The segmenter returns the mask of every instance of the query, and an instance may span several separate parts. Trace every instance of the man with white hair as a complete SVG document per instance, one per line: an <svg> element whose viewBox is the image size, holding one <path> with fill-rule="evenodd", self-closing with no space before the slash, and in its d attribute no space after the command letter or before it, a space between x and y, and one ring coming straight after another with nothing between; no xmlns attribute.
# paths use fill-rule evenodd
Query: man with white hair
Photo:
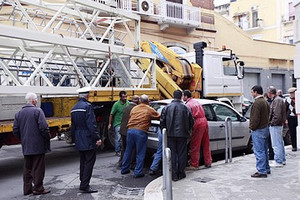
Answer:
<svg viewBox="0 0 300 200"><path fill-rule="evenodd" d="M50 152L50 134L47 122L44 113L41 109L37 107L38 99L36 93L27 93L25 99L27 103L15 116L13 128L13 134L21 140L23 154L24 156L23 185L23 189L24 195L28 195L33 193L35 195L46 194L51 191L44 189L43 185L43 181L45 174L45 153Z"/></svg>
<svg viewBox="0 0 300 200"><path fill-rule="evenodd" d="M297 138L296 129L298 125L297 118L297 116L295 108L295 93L297 89L296 87L292 87L288 89L288 91L290 95L291 96L287 98L285 102L286 106L286 112L288 124L290 132L291 139L292 145L292 151L297 151Z"/></svg>
<svg viewBox="0 0 300 200"><path fill-rule="evenodd" d="M127 143L125 152L122 163L122 167L121 174L125 174L130 173L130 167L132 151L134 146L136 147L136 166L134 172L134 177L137 178L144 176L143 170L144 160L146 152L147 142L148 137L147 136L147 132L151 124L151 119L160 119L160 114L151 107L149 105L149 100L148 96L144 94L140 98L140 104L136 106L131 110L129 119L127 127L128 128L127 135Z"/></svg>
<svg viewBox="0 0 300 200"><path fill-rule="evenodd" d="M71 130L72 136L75 140L75 148L79 151L80 157L80 190L84 193L94 193L99 191L93 190L89 185L92 174L93 169L96 159L96 154L97 146L101 146L102 142L98 133L97 128L96 120L93 108L90 102L88 102L89 95L89 91L84 89L79 92L79 99L76 105L72 108L71 113Z"/></svg>
<svg viewBox="0 0 300 200"><path fill-rule="evenodd" d="M272 86L268 88L268 95L272 102L270 106L269 128L271 139L272 146L274 153L274 162L269 165L272 167L282 167L286 164L285 151L284 144L282 136L283 124L285 123L286 119L286 108L285 103L283 99L276 95L276 88Z"/></svg>

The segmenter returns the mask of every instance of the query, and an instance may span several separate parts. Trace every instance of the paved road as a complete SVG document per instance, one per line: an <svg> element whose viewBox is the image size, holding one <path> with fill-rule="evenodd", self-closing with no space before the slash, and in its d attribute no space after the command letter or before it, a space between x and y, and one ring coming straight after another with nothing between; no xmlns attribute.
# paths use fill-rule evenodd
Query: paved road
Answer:
<svg viewBox="0 0 300 200"><path fill-rule="evenodd" d="M36 196L31 195L24 197L22 189L22 178L23 158L20 145L8 146L4 146L0 151L0 200L17 199L100 199L143 199L143 195L144 189L149 182L156 178L147 175L143 178L135 179L132 173L125 175L120 175L120 169L116 164L118 159L111 150L102 151L98 150L96 163L94 168L93 175L91 182L91 186L99 191L98 193L90 194L81 194L78 189L79 183L79 157L77 152L72 145L68 145L63 141L52 141L52 152L46 156L46 175L44 181L45 188L51 188L51 194ZM152 160L150 155L145 164L145 172L148 172L150 163Z"/></svg>

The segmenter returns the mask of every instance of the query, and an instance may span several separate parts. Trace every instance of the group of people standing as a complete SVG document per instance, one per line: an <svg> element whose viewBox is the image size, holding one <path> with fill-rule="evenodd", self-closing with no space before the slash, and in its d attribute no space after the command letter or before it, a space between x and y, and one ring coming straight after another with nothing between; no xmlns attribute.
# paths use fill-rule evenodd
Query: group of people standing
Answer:
<svg viewBox="0 0 300 200"><path fill-rule="evenodd" d="M187 143L189 138L191 139L190 146L190 166L186 169L193 170L199 169L200 147L203 146L204 159L206 167L211 167L212 160L209 145L208 125L203 108L200 103L192 98L192 93L188 90L183 91L178 90L174 92L174 100L162 110L161 115L151 107L149 105L149 99L147 95L138 96L134 95L130 104L127 100L127 95L125 91L120 91L120 100L115 103L112 108L110 121L114 126L116 143L115 148L116 155L120 156L119 165L121 168L121 174L125 174L130 173L130 165L135 161L134 178L144 177L143 168L147 144L147 132L151 124L151 120L156 119L160 119L160 125L161 129L158 131L159 145L149 172L150 176L156 174L162 157L162 139L161 130L166 127L168 140L167 142L168 146L171 150L172 154L172 178L175 182L185 177L185 171L188 161L187 157L188 145ZM118 134L122 135L120 141L119 138Z"/></svg>
<svg viewBox="0 0 300 200"><path fill-rule="evenodd" d="M261 86L257 85L252 87L251 94L255 100L251 108L250 117L250 122L249 127L252 131L252 137L254 152L256 159L256 164L257 172L250 176L254 178L266 178L267 174L271 174L271 167L283 167L286 163L284 142L282 137L283 125L287 122L289 127L291 136L293 151L297 151L296 136L297 119L295 109L295 94L296 88L291 88L287 91L290 93L290 97L285 100L276 93L276 87L270 86L267 91L267 95L268 99L263 97L263 90ZM272 149L274 153L274 162L269 163L269 153ZM271 149L269 146L269 137L271 140Z"/></svg>

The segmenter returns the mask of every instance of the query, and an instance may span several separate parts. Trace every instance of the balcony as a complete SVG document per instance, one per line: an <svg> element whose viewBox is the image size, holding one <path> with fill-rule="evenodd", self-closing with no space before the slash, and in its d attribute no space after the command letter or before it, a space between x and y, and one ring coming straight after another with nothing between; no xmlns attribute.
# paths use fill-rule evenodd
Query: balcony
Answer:
<svg viewBox="0 0 300 200"><path fill-rule="evenodd" d="M200 26L201 22L201 16L200 9L196 7L193 7L176 3L163 1L165 2L160 3L158 11L159 19L159 24L175 24L179 26L185 26L191 28L196 28Z"/></svg>
<svg viewBox="0 0 300 200"><path fill-rule="evenodd" d="M200 27L201 23L201 15L200 8L185 5L171 2L167 2L162 0L160 3L156 4L151 0L139 0L135 1L127 0L94 0L94 1L115 7L123 10L127 10L129 12L134 12L141 15L142 18L144 19L156 21L157 23L161 25L161 30L163 30L167 27L172 26L182 27L190 29Z"/></svg>

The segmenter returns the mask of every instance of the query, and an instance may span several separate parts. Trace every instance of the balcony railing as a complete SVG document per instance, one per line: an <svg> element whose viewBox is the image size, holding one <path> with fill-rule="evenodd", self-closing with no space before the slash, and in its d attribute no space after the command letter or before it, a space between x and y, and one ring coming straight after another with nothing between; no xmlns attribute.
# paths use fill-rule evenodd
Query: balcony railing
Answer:
<svg viewBox="0 0 300 200"><path fill-rule="evenodd" d="M159 13L161 17L166 19L167 20L174 20L183 23L190 24L198 26L200 26L201 20L200 9L196 7L193 7L181 4L170 2L168 2L164 1L160 3L160 11Z"/></svg>
<svg viewBox="0 0 300 200"><path fill-rule="evenodd" d="M148 14L153 17L155 17L161 19L166 22L168 21L170 22L179 23L187 25L200 26L201 22L201 15L200 10L199 8L185 5L171 2L167 2L162 0L159 4L154 4L150 6L153 6L153 13L149 12ZM139 12L139 7L138 5L140 0L135 1L129 0L94 0L94 1L108 5L125 10L130 11L134 11ZM152 2L151 0L147 2Z"/></svg>

